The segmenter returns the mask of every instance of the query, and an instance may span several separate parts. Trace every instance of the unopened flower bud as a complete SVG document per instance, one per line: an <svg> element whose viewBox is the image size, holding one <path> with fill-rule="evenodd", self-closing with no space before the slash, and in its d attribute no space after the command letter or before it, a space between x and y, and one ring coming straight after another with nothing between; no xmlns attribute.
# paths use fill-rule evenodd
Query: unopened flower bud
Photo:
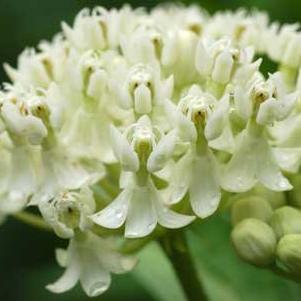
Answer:
<svg viewBox="0 0 301 301"><path fill-rule="evenodd" d="M270 226L263 222L253 218L243 220L243 221L236 225L231 235L232 241L237 252L240 257L246 261L252 264L259 266L265 266L271 264L274 260L274 255L276 247L276 238L274 233Z"/></svg>
<svg viewBox="0 0 301 301"><path fill-rule="evenodd" d="M301 215L300 211L292 207L286 206L284 206L274 211L270 223L278 239L287 234L296 234L300 233L301 235Z"/></svg>
<svg viewBox="0 0 301 301"><path fill-rule="evenodd" d="M255 218L259 220L261 220L268 223L273 213L273 211L271 205L263 198L256 196L250 196L238 200L234 202L231 213L232 224L235 225L242 221L243 220L249 218Z"/></svg>
<svg viewBox="0 0 301 301"><path fill-rule="evenodd" d="M276 253L282 264L284 264L292 273L301 275L301 234L287 234L280 240L278 244Z"/></svg>

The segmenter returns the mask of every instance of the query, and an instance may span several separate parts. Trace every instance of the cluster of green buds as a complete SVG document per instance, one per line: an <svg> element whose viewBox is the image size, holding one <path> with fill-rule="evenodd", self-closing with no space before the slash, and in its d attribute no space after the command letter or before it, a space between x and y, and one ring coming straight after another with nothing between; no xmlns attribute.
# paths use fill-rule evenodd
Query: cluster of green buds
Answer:
<svg viewBox="0 0 301 301"><path fill-rule="evenodd" d="M295 199L296 191L289 193L289 197L283 194L276 194L268 192L261 188L248 193L244 196L237 197L233 201L231 212L231 217L233 228L231 236L232 242L237 253L243 260L251 264L261 267L280 271L292 277L300 277L301 273L301 212L300 195Z"/></svg>

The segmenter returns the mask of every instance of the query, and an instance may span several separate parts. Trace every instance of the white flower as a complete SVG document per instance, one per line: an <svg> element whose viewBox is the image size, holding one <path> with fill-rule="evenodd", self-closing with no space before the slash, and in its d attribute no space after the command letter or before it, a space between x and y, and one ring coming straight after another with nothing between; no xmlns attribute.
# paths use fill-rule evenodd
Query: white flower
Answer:
<svg viewBox="0 0 301 301"><path fill-rule="evenodd" d="M64 273L55 283L47 285L47 289L55 293L61 293L72 289L78 281L80 281L82 288L89 297L95 297L105 292L109 287L111 283L111 273L121 274L129 271L136 265L136 260L130 257L122 255L115 251L108 241L97 236L89 232L84 233L78 233L75 237L71 239L67 250L57 249L56 254L57 260L61 266L66 268Z"/></svg>
<svg viewBox="0 0 301 301"><path fill-rule="evenodd" d="M152 66L143 64L136 64L129 69L122 79L118 78L114 83L118 91L117 98L121 107L124 109L133 109L134 114L137 116L148 114L156 125L165 126L164 115L162 117L164 101L172 96L174 84L173 75L166 79L162 79L160 70L157 65ZM119 90L117 85L120 85L120 79L124 82Z"/></svg>
<svg viewBox="0 0 301 301"><path fill-rule="evenodd" d="M219 165L213 153L209 147L206 138L209 140L215 139L222 134L225 121L225 117L229 108L229 99L226 97L218 103L214 97L201 91L199 87L195 85L190 88L187 94L180 101L176 111L171 104L166 109L172 113L171 118L174 119L180 142L189 142L189 149L179 160L175 166L175 170L170 180L172 184L171 189L172 192L171 197L171 203L179 202L188 191L191 205L194 213L200 217L204 218L214 213L218 207L221 196L219 180Z"/></svg>
<svg viewBox="0 0 301 301"><path fill-rule="evenodd" d="M278 23L274 23L267 32L266 37L267 41L266 42L268 46L267 48L267 52L270 57L277 62L278 62L287 67L295 69L299 69L301 62L301 33L297 31L300 29L298 24L285 25L280 27Z"/></svg>
<svg viewBox="0 0 301 301"><path fill-rule="evenodd" d="M266 81L256 78L250 80L249 86L240 86L236 91L235 97L238 111L241 112L241 117L247 119L247 127L237 136L237 140L232 158L226 166L224 171L223 182L223 188L229 191L242 192L250 189L259 181L270 190L279 191L293 189L288 181L282 174L277 161L270 146L266 132L267 125L271 125L275 122L280 121L288 117L294 107L297 95L295 93L287 95L279 73L273 75Z"/></svg>
<svg viewBox="0 0 301 301"><path fill-rule="evenodd" d="M196 68L201 76L205 79L210 78L215 82L222 85L226 85L234 74L235 68L238 64L251 62L253 56L253 52L251 48L242 49L242 50L236 48L231 45L231 39L221 39L212 43L212 41L208 40L203 40L201 39L198 43L196 51L195 62Z"/></svg>
<svg viewBox="0 0 301 301"><path fill-rule="evenodd" d="M69 238L73 237L76 230L79 229L83 231L87 230L91 226L91 222L88 217L90 215L95 211L95 203L92 192L89 188L85 187L78 192L72 191L62 191L56 194L54 197L41 199L38 205L41 213L46 222L52 227L57 235L63 238Z"/></svg>
<svg viewBox="0 0 301 301"><path fill-rule="evenodd" d="M146 236L152 232L158 223L163 226L169 228L180 228L190 223L195 217L180 214L171 210L165 205L160 192L155 186L152 179L151 174L162 169L172 153L175 143L175 136L173 132L158 139L149 119L147 116L142 116L134 127L123 135L115 128L112 128L112 135L114 146L114 151L122 167L123 171L128 172L127 179L121 183L122 191L112 203L100 212L93 215L92 219L95 223L108 228L118 228L125 223L125 236L133 238ZM127 140L127 135L131 135L131 139Z"/></svg>

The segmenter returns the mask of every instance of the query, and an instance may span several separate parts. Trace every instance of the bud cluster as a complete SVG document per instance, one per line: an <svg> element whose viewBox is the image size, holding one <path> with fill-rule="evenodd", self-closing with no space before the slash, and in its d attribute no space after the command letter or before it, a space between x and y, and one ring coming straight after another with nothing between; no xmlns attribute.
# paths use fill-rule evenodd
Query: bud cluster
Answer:
<svg viewBox="0 0 301 301"><path fill-rule="evenodd" d="M280 196L276 196L261 190L250 193L242 198L238 198L232 203L231 215L233 227L231 236L234 247L240 257L247 262L257 266L268 268L278 267L293 276L298 277L301 275L301 206L295 206L285 201L284 195Z"/></svg>

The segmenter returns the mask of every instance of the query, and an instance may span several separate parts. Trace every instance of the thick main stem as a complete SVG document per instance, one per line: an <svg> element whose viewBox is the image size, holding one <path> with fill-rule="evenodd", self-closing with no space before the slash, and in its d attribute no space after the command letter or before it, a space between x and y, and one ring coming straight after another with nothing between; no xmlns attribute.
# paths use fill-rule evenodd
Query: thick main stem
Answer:
<svg viewBox="0 0 301 301"><path fill-rule="evenodd" d="M186 240L185 233L182 231L178 231L174 233L170 233L163 238L160 242L163 249L170 261L175 271L183 289L186 295L188 301L204 301L208 299L206 295L199 279L194 264L190 255Z"/></svg>

